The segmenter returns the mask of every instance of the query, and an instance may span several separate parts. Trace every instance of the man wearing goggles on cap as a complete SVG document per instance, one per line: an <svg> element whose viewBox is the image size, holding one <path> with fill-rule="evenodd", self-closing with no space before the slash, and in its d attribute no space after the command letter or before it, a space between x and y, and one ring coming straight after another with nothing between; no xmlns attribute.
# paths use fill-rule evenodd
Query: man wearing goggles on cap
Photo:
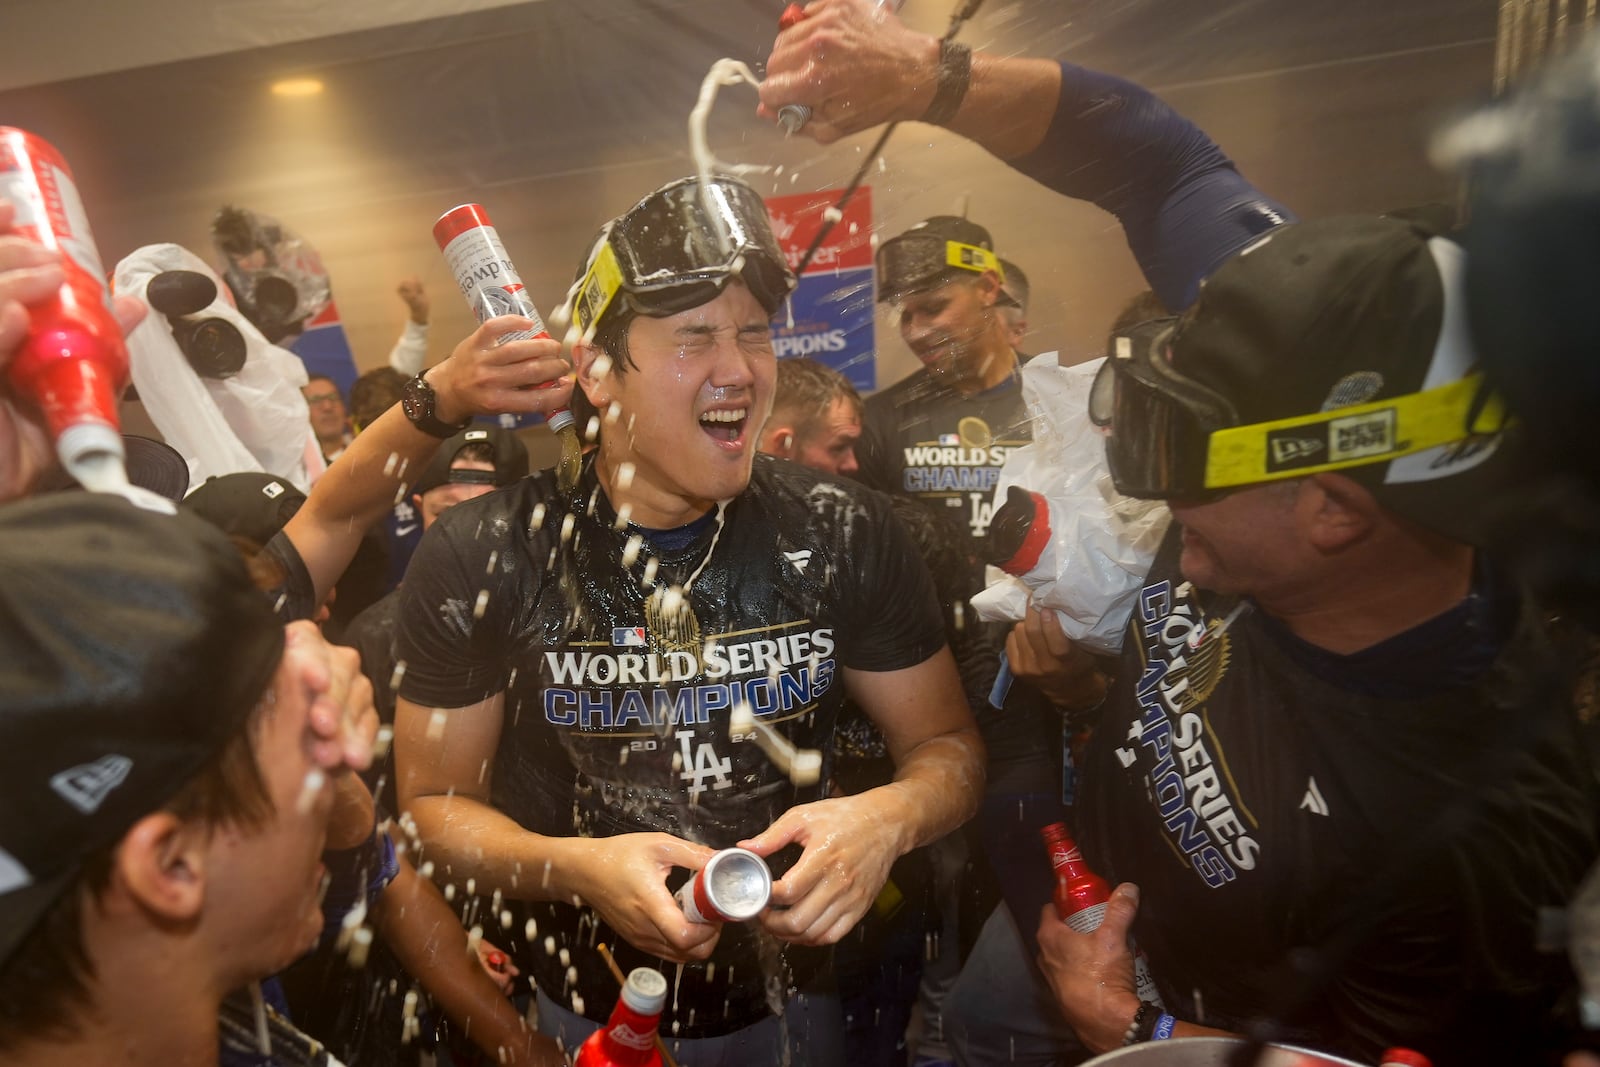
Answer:
<svg viewBox="0 0 1600 1067"><path fill-rule="evenodd" d="M1482 382L1465 328L1461 249L1416 221L1349 217L1288 226L1218 269L1185 316L1143 324L1117 336L1091 402L1119 491L1169 501L1176 523L1147 578L1079 780L1078 840L1091 865L1121 885L1096 935L1074 935L1048 910L1039 927L1043 966L1067 1025L1091 1051L1159 1036L1245 1030L1266 1017L1273 1037L1363 1057L1402 1043L1445 1063L1517 1062L1548 1039L1548 1010L1568 978L1564 961L1534 951L1539 910L1564 903L1596 852L1592 789L1568 701L1520 702L1504 683L1555 656L1548 625L1474 547L1485 500L1507 474L1506 419ZM1124 939L1131 927L1165 999L1165 1008L1140 1004Z"/></svg>
<svg viewBox="0 0 1600 1067"><path fill-rule="evenodd" d="M877 489L910 496L923 504L968 547L966 585L975 590L983 585L982 550L994 507L993 492L1008 450L1029 444L1032 435L1020 383L1021 358L1011 343L1010 324L1001 311L1016 307L988 230L965 218L936 215L882 244L875 255L879 299L892 303L902 339L924 367L866 400L860 449L860 479ZM1004 686L989 698L996 710L979 718L990 760L988 808L1003 812L1008 826L1015 825L1018 806L1042 799L1054 813L1059 791L1060 716L1040 687ZM960 944L961 885L968 862L967 835L956 835L932 849L944 918L944 944ZM918 1060L948 1061L936 1012L960 965L958 952L948 952L927 963L922 1001L931 1018L918 1049ZM989 648L987 677L979 683L987 696L993 689L1008 626L983 624L973 634ZM994 881L1007 885L1012 872L998 869ZM979 820L985 841L999 837Z"/></svg>
<svg viewBox="0 0 1600 1067"><path fill-rule="evenodd" d="M993 485L1007 449L1029 442L1017 373L1019 361L998 308L1016 304L1003 287L1004 278L988 231L963 217L937 216L924 221L879 247L876 260L880 300L892 303L903 340L925 367L868 400L859 452L862 481L884 491L909 493L961 522L970 536L980 540L988 528Z"/></svg>
<svg viewBox="0 0 1600 1067"><path fill-rule="evenodd" d="M930 580L881 496L757 454L757 437L771 405L775 365L768 323L793 285L757 194L738 180L672 182L606 226L574 288L575 374L599 421L599 440L570 496L550 471L450 509L426 535L402 588L397 756L398 788L436 862L515 903L537 948L519 962L538 982L540 1025L573 1047L606 1018L617 991L593 945L610 943L622 967L684 963L660 1030L687 1063L839 1063L837 999L805 993L826 970L826 952L869 908L895 857L954 828L971 813L982 781L982 753L943 634ZM730 712L747 705L762 729L799 748L827 750L846 689L882 729L898 768L894 783L855 796L825 799L824 784L729 729ZM667 890L719 849L741 844L767 857L776 878L771 907L750 924L691 924ZM787 1002L781 1022L769 997L777 990Z"/></svg>
<svg viewBox="0 0 1600 1067"><path fill-rule="evenodd" d="M981 54L916 33L863 0L818 0L777 40L762 90L764 113L800 102L815 116L803 131L824 143L895 118L943 124L1050 187L1113 211L1160 302L1187 315L1116 344L1096 413L1110 421L1109 460L1123 490L1169 498L1180 524L1149 577L1079 785L1079 840L1091 866L1144 892L1118 891L1097 934L1075 935L1048 912L1039 927L1044 963L1066 1023L1023 1009L1033 994L1022 967L969 967L946 1015L960 1057L1057 1063L1077 1036L1094 1049L1149 1038L1163 1015L1138 1006L1123 940L1131 925L1182 1035L1197 1021L1240 1029L1256 1017L1292 1016L1288 1035L1373 1056L1387 1043L1413 1043L1441 1063L1528 1060L1562 966L1532 957L1534 909L1565 900L1595 845L1585 775L1572 762L1565 701L1555 696L1532 715L1500 698L1495 680L1541 654L1542 627L1465 540L1498 455L1496 409L1478 396L1469 360L1431 360L1459 312L1448 244L1374 220L1340 220L1345 257L1325 230L1283 231L1247 256L1229 259L1293 217L1252 187L1206 135L1140 87L1063 62ZM1085 669L1086 695L1104 683Z"/></svg>

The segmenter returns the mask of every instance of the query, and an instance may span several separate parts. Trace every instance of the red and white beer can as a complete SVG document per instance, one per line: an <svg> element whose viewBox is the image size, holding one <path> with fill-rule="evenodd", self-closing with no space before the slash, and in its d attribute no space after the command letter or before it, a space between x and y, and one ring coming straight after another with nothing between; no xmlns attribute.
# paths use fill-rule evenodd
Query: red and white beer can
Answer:
<svg viewBox="0 0 1600 1067"><path fill-rule="evenodd" d="M464 204L451 209L438 219L433 228L433 235L447 262L448 268L479 323L501 315L519 315L533 320L534 329L506 334L498 343L531 338L547 338L549 334L485 209L480 204ZM573 417L568 409L558 408L549 413L548 422L552 430L559 431L573 423Z"/></svg>
<svg viewBox="0 0 1600 1067"><path fill-rule="evenodd" d="M715 853L701 870L678 890L676 896L686 916L693 922L706 923L742 922L754 917L766 907L771 895L772 880L770 870L761 855L744 849L730 848Z"/></svg>

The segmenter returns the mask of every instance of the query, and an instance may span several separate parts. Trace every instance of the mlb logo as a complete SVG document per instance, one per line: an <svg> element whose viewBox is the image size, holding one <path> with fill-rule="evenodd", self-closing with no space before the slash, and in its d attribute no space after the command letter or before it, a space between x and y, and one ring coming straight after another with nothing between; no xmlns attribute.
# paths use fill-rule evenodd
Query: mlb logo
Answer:
<svg viewBox="0 0 1600 1067"><path fill-rule="evenodd" d="M948 433L939 435L938 444L942 446L960 446L960 438L958 434L952 433Z"/></svg>
<svg viewBox="0 0 1600 1067"><path fill-rule="evenodd" d="M612 634L612 646L631 647L643 647L647 643L645 627L614 627Z"/></svg>

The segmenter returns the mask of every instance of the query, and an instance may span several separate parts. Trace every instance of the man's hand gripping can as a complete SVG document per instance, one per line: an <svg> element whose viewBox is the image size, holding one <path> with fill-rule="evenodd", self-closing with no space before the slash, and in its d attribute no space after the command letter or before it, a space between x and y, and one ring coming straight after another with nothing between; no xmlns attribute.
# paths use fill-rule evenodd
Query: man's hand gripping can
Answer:
<svg viewBox="0 0 1600 1067"><path fill-rule="evenodd" d="M678 890L676 896L686 916L693 922L704 923L742 922L754 917L766 907L770 898L772 885L771 873L764 859L756 853L736 847L716 852L701 870Z"/></svg>

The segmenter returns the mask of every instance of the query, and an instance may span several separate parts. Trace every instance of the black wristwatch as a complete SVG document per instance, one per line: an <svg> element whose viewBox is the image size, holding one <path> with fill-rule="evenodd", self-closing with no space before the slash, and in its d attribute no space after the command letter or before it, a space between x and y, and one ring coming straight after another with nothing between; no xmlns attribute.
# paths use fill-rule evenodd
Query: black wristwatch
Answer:
<svg viewBox="0 0 1600 1067"><path fill-rule="evenodd" d="M419 430L431 436L441 439L446 439L467 428L471 422L470 418L457 423L448 423L441 420L435 415L436 393L420 372L405 383L402 391L401 404L407 418Z"/></svg>

